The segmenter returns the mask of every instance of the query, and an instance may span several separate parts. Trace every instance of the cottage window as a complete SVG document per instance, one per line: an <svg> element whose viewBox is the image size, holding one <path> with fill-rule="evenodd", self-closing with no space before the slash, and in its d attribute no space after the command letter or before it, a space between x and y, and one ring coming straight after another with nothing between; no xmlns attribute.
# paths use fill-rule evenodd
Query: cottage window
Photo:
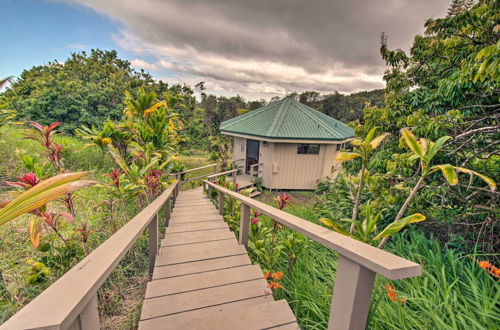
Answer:
<svg viewBox="0 0 500 330"><path fill-rule="evenodd" d="M305 154L318 155L319 153L319 144L298 144L297 153L298 154Z"/></svg>
<svg viewBox="0 0 500 330"><path fill-rule="evenodd" d="M336 151L340 151L341 149L345 149L346 145L347 144L343 143L341 144L337 144L336 147Z"/></svg>

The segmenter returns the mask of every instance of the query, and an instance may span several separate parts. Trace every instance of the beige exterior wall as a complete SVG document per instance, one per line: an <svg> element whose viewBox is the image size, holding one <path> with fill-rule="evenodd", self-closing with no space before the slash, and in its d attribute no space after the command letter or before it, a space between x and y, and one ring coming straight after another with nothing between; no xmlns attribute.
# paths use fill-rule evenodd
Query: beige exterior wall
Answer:
<svg viewBox="0 0 500 330"><path fill-rule="evenodd" d="M259 158L259 162L263 164L259 167L261 171L258 176L262 178L262 183L264 187L272 188L273 172L272 166L274 155L274 143L260 141Z"/></svg>
<svg viewBox="0 0 500 330"><path fill-rule="evenodd" d="M245 162L244 160L246 155L246 139L244 138L238 137L234 137L233 150L233 158L231 159L236 160L243 159L243 161L238 161L237 164L239 166L244 166Z"/></svg>
<svg viewBox="0 0 500 330"><path fill-rule="evenodd" d="M335 162L337 144L333 144L329 145L321 145L321 147L326 149L324 158L323 169L321 177L335 177L338 173L340 168L340 164L336 161Z"/></svg>
<svg viewBox="0 0 500 330"><path fill-rule="evenodd" d="M320 145L319 155L303 155L297 154L297 143L274 143L273 164L275 170L272 177L272 189L314 189L317 184L316 180L322 176L324 155L326 149L324 145Z"/></svg>
<svg viewBox="0 0 500 330"><path fill-rule="evenodd" d="M281 143L260 141L259 160L263 164L260 169L261 171L258 176L262 178L263 186L270 189L315 189L317 185L317 180L322 177L331 176L335 176L338 172L339 165L335 160L337 144L320 144L319 155L303 155L297 154L297 149L298 143ZM246 138L234 136L233 160L242 159L246 159ZM245 166L245 160L237 162L239 166Z"/></svg>

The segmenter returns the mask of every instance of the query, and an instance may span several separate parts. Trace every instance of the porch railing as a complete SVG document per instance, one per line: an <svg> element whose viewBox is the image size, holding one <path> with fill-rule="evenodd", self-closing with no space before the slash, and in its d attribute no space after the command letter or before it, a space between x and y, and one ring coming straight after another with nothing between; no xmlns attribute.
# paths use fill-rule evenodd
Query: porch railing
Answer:
<svg viewBox="0 0 500 330"><path fill-rule="evenodd" d="M250 175L251 177L258 176L258 173L261 173L260 166L265 165L262 163L259 163L248 166L250 167Z"/></svg>
<svg viewBox="0 0 500 330"><path fill-rule="evenodd" d="M99 318L97 296L97 291L144 231L148 228L149 236L149 272L152 273L159 244L158 226L160 210L165 206L165 212L164 216L167 223L170 217L171 202L176 200L174 192L178 186L178 181L170 186L157 198L114 234L49 287L2 325L0 329L99 329Z"/></svg>
<svg viewBox="0 0 500 330"><path fill-rule="evenodd" d="M250 198L207 181L205 181L205 185L210 192L214 188L218 193L219 210L222 215L225 195L241 202L241 211L239 243L248 247L250 207L254 209L287 227L339 253L339 258L337 263L336 276L330 313L328 329L365 329L372 294L373 284L377 273L391 280L415 277L422 275L422 267L418 264L377 248L310 222Z"/></svg>

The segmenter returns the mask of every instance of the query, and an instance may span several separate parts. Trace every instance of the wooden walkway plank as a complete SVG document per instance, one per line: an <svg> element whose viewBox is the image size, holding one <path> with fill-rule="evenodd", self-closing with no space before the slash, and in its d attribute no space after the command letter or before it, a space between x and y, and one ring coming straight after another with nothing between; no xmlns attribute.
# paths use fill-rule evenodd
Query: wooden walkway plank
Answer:
<svg viewBox="0 0 500 330"><path fill-rule="evenodd" d="M242 330L267 329L285 325L296 324L295 318L284 299L276 302L272 301L250 306L231 306L219 312L215 312L210 315L205 315L196 317L184 318L178 318L174 325L173 320L168 320L168 328L185 329L229 330L235 329Z"/></svg>
<svg viewBox="0 0 500 330"><path fill-rule="evenodd" d="M187 263L161 266L156 267L153 274L153 279L172 277L185 275L204 272L221 269L238 267L252 264L249 258L246 254L240 254L240 255L224 257Z"/></svg>
<svg viewBox="0 0 500 330"><path fill-rule="evenodd" d="M166 234L182 232L195 231L206 230L217 229L228 228L228 226L225 222L221 221L210 221L212 222L194 223L178 224L170 226L166 229Z"/></svg>
<svg viewBox="0 0 500 330"><path fill-rule="evenodd" d="M262 279L262 273L258 265L248 265L240 267L218 270L170 278L154 280L148 283L146 290L146 299L161 296L203 289L213 287L253 280Z"/></svg>
<svg viewBox="0 0 500 330"><path fill-rule="evenodd" d="M190 262L194 261L211 259L235 255L246 254L246 250L244 246L238 245L236 239L234 238L231 240L225 240L209 242L197 243L191 245L187 248L181 245L161 248L161 254L157 257L156 262L158 262L157 266Z"/></svg>
<svg viewBox="0 0 500 330"><path fill-rule="evenodd" d="M226 303L218 305L210 306L185 312L152 318L140 321L138 329L142 330L151 329L183 329L182 323L187 319L194 317L203 317L209 316L215 313L222 313L233 307L245 307L268 302L273 300L272 296L269 295L263 296ZM185 330L190 330L193 328L188 328Z"/></svg>
<svg viewBox="0 0 500 330"><path fill-rule="evenodd" d="M252 265L244 245L240 245L224 220L215 207L204 195L200 188L187 192L180 192L171 215L168 226L165 231L165 238L161 241L159 253L156 257L152 280L148 282L138 329L274 329L298 329L295 317L285 301L275 302L258 265Z"/></svg>
<svg viewBox="0 0 500 330"><path fill-rule="evenodd" d="M144 300L142 309L141 320L184 312L198 309L210 306L214 306L241 300L259 297L266 296L267 286L267 282L262 279L226 285L224 288L216 287L176 294L147 299Z"/></svg>
<svg viewBox="0 0 500 330"><path fill-rule="evenodd" d="M234 234L227 228L219 229L206 231L190 232L172 233L165 239L161 240L161 246L165 247L177 245L181 245L211 241L221 240L226 239L230 239L234 238Z"/></svg>

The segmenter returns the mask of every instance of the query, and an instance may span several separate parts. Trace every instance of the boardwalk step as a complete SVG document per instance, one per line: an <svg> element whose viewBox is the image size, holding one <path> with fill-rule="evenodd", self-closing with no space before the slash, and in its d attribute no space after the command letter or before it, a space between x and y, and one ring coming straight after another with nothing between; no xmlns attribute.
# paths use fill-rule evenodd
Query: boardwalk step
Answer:
<svg viewBox="0 0 500 330"><path fill-rule="evenodd" d="M288 329L299 329L294 316L285 300L279 301L273 301L247 306L223 306L217 310L212 310L210 314L202 310L190 313L189 318L184 315L189 313L181 313L174 316L163 317L147 322L142 322L139 329L192 329L223 330L236 329L240 330L269 329L275 328Z"/></svg>
<svg viewBox="0 0 500 330"><path fill-rule="evenodd" d="M234 237L233 239L199 243L192 244L188 247L181 245L166 247L162 247L160 254L156 259L156 266L176 264L223 257L243 254L247 254L245 247L241 245L238 245L236 240Z"/></svg>
<svg viewBox="0 0 500 330"><path fill-rule="evenodd" d="M165 232L166 234L182 232L195 231L206 230L217 229L228 228L227 224L221 220L222 221L214 221L194 223L177 224L168 227Z"/></svg>
<svg viewBox="0 0 500 330"><path fill-rule="evenodd" d="M239 255L222 257L186 263L170 265L160 266L156 267L153 274L153 279L165 278L185 275L205 272L222 269L251 265L251 262L249 258L246 254L241 254Z"/></svg>
<svg viewBox="0 0 500 330"><path fill-rule="evenodd" d="M182 222L196 221L203 220L209 220L218 219L222 220L222 218L218 212L213 211L213 212L202 214L183 215L173 214L171 218L171 222L169 223Z"/></svg>
<svg viewBox="0 0 500 330"><path fill-rule="evenodd" d="M146 299L161 296L203 289L207 288L260 279L262 278L262 271L258 265L245 265L247 266L236 267L182 276L175 277L171 278L159 279L152 281L147 284L146 295Z"/></svg>
<svg viewBox="0 0 500 330"><path fill-rule="evenodd" d="M269 296L272 301L272 295L266 295L267 286L267 282L261 278L257 280L226 285L223 289L220 287L215 287L193 291L159 297L146 299L144 301L141 316L141 320L150 319L156 317L180 313L202 308L224 304L247 299Z"/></svg>
<svg viewBox="0 0 500 330"><path fill-rule="evenodd" d="M169 234L166 238L161 241L161 246L172 246L177 245L197 243L227 239L231 239L235 237L233 233L227 228L211 230L206 231L188 232L173 233Z"/></svg>
<svg viewBox="0 0 500 330"><path fill-rule="evenodd" d="M215 207L204 195L200 188L186 192L180 192L174 206L156 259L151 281L147 284L146 293L138 329L280 329L285 330L298 328L294 315L285 301L275 302L265 280L262 271L258 265L253 265L244 246L240 245Z"/></svg>

